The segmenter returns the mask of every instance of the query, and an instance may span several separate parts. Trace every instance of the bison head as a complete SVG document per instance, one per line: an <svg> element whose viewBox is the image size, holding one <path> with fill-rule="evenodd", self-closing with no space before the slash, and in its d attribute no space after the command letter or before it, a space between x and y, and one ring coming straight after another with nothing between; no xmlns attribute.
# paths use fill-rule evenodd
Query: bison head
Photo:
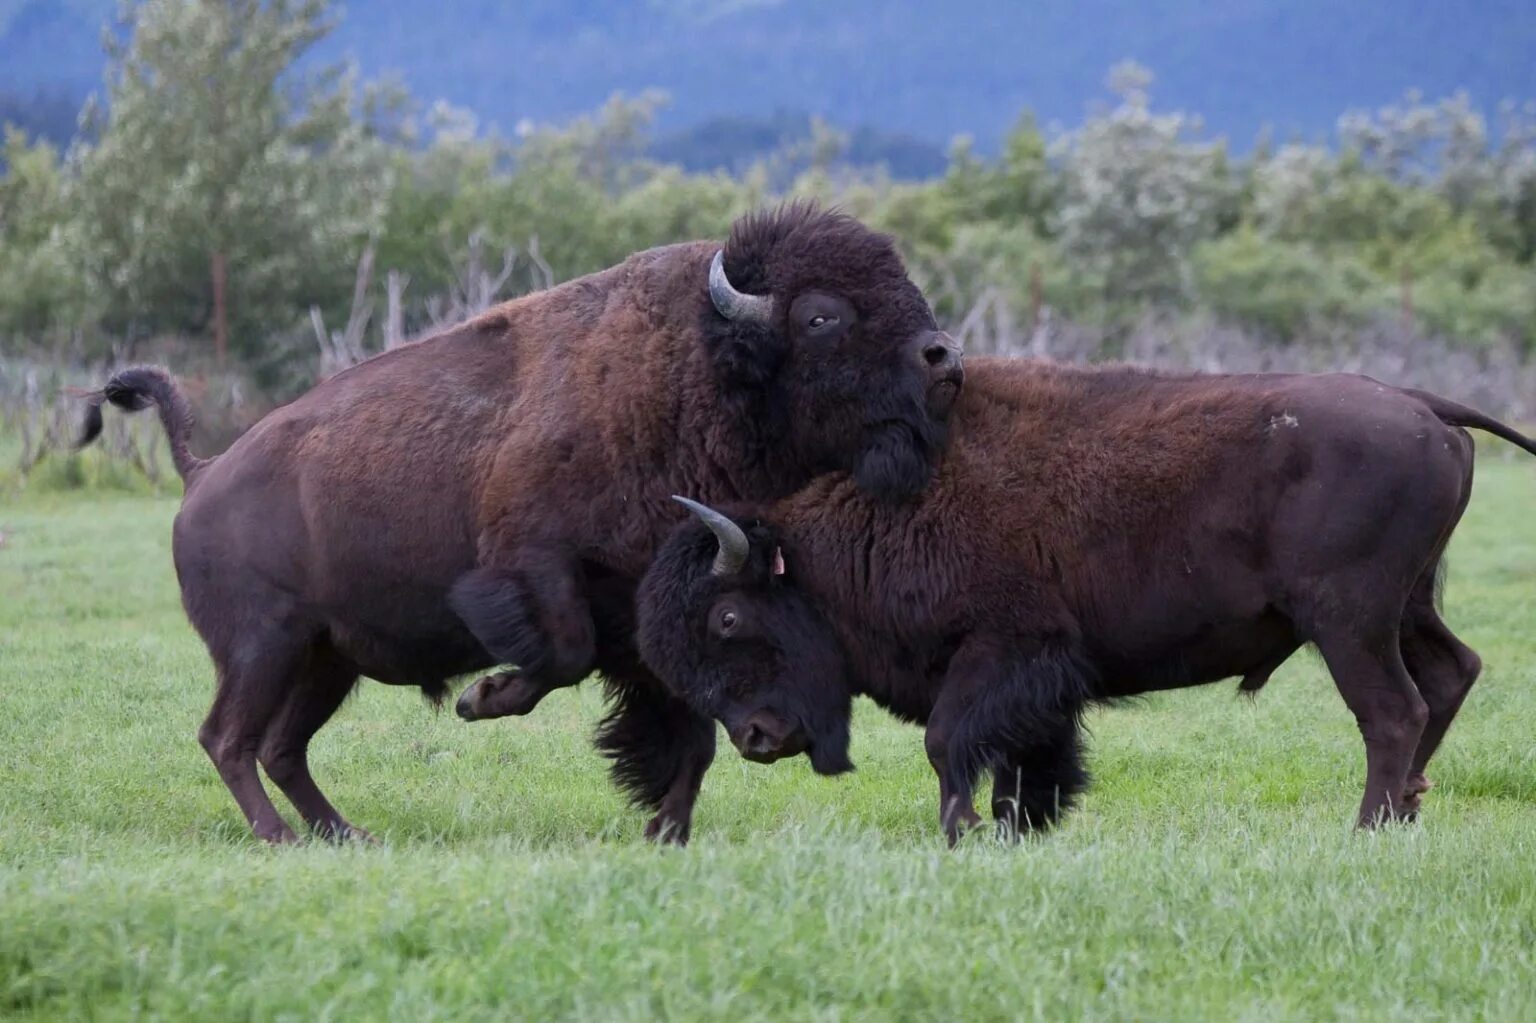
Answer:
<svg viewBox="0 0 1536 1023"><path fill-rule="evenodd" d="M837 774L853 768L848 756L851 691L845 680L843 652L829 623L804 593L786 581L776 532L764 522L748 519L741 524L714 510L680 497L697 518L677 527L651 563L637 594L639 648L644 659L673 692L699 713L719 719L744 758L766 763L805 752L818 774Z"/></svg>
<svg viewBox="0 0 1536 1023"><path fill-rule="evenodd" d="M724 249L715 255L709 274L710 305L705 329L723 394L759 444L801 479L829 470L850 470L861 489L883 498L904 498L922 491L945 444L947 417L964 380L960 347L938 329L929 305L908 276L891 240L844 215L801 203L738 220Z"/></svg>

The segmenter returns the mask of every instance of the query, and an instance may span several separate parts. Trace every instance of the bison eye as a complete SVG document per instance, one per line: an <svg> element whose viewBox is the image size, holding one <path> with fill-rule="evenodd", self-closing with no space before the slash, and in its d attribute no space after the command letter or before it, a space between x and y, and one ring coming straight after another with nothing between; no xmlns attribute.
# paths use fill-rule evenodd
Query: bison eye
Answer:
<svg viewBox="0 0 1536 1023"><path fill-rule="evenodd" d="M817 329L831 322L835 322L835 318L830 318L823 315L815 315L808 322L809 329Z"/></svg>
<svg viewBox="0 0 1536 1023"><path fill-rule="evenodd" d="M720 631L724 634L728 634L734 630L738 623L738 616L734 611L726 610L721 613L719 617L719 623Z"/></svg>

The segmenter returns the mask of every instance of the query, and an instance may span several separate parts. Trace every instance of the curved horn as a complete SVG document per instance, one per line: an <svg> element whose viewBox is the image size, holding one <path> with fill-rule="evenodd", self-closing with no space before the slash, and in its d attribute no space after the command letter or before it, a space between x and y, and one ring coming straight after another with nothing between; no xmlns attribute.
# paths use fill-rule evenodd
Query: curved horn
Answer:
<svg viewBox="0 0 1536 1023"><path fill-rule="evenodd" d="M723 250L717 250L710 267L709 276L709 291L712 302L719 313L730 321L768 323L772 315L773 300L771 296L745 294L736 290L726 275L723 264Z"/></svg>
<svg viewBox="0 0 1536 1023"><path fill-rule="evenodd" d="M714 533L719 545L712 567L712 574L718 576L736 574L745 564L749 554L749 541L743 530L728 517L704 505L684 497L674 495L673 499L684 505Z"/></svg>

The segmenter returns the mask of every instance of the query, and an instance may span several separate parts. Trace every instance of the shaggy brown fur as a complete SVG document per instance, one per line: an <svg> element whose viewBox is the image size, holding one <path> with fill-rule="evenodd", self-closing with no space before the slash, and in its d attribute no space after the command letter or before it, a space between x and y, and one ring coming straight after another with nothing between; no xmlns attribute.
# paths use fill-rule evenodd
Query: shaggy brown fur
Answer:
<svg viewBox="0 0 1536 1023"><path fill-rule="evenodd" d="M957 349L941 334L889 241L844 216L794 206L739 221L724 249L724 271L737 291L772 297L766 319L722 316L708 284L717 244L702 241L643 252L612 269L498 307L467 323L343 371L260 422L217 459L198 461L186 450L187 405L164 370L125 370L94 396L87 437L99 430L102 401L129 409L158 405L188 489L174 531L174 555L187 615L209 647L220 681L200 739L257 835L275 842L295 838L260 784L258 762L317 833L340 836L354 830L321 794L308 771L306 746L362 675L443 696L449 677L504 662L519 669L481 681L460 707L467 718L526 712L550 689L577 682L593 668L601 630L626 637L600 664L611 676L616 708L601 737L618 777L640 801L659 810L652 832L685 839L693 790L713 754L714 728L667 695L632 654L629 598L659 539L682 513L667 495L681 489L723 500L779 497L831 467L852 470L866 490L889 500L921 489L944 442L944 420L962 378ZM645 748L644 731L662 722L677 739L665 757ZM590 599L626 609L621 624L594 621Z"/></svg>
<svg viewBox="0 0 1536 1023"><path fill-rule="evenodd" d="M1040 826L1052 823L1087 781L1080 764L1079 715L1089 701L1240 677L1251 692L1302 644L1317 644L1364 737L1368 773L1358 821L1364 826L1416 812L1427 764L1479 671L1478 657L1451 634L1434 607L1438 564L1470 495L1474 450L1463 425L1491 431L1536 454L1536 444L1495 421L1444 399L1355 376L1164 376L1127 368L1085 370L973 359L942 469L922 498L896 507L867 501L842 475L828 476L763 511L734 510L751 542L752 557L736 575L711 574L717 539L698 521L680 527L659 552L638 593L643 658L697 711L719 717L744 755L766 761L804 751L823 773L847 768L849 698L866 693L902 717L927 724L927 751L940 780L941 820L951 839L975 820L971 789L983 769L996 772L993 811L1008 822ZM787 572L772 572L777 549Z"/></svg>

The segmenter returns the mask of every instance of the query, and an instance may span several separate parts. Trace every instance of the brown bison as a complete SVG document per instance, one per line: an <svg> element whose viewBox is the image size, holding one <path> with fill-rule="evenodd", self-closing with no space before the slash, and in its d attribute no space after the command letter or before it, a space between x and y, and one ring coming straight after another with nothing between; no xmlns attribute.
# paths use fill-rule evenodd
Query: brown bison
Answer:
<svg viewBox="0 0 1536 1023"><path fill-rule="evenodd" d="M893 506L868 500L845 475L829 475L779 503L724 515L703 507L662 546L638 593L639 645L645 661L695 709L721 719L743 756L765 762L805 751L823 773L846 769L850 698L865 693L904 719L926 723L926 750L940 781L940 820L950 839L975 822L972 787L984 769L995 772L993 813L1012 826L1049 826L1084 787L1078 719L1089 702L1240 677L1250 693L1304 643L1318 647L1364 738L1368 772L1358 821L1365 826L1414 813L1427 786L1424 771L1479 671L1479 658L1449 631L1434 606L1440 560L1470 494L1474 449L1464 426L1488 431L1536 454L1536 443L1479 413L1428 393L1393 388L1360 376L1168 376L1127 368L1087 370L984 360L969 364L966 392L954 411L949 450L934 483L915 501Z"/></svg>
<svg viewBox="0 0 1536 1023"><path fill-rule="evenodd" d="M667 496L681 490L723 501L782 497L825 470L846 469L878 501L920 491L945 443L945 418L963 379L959 351L942 332L889 240L843 215L792 206L739 220L724 247L703 241L643 251L614 268L499 306L464 324L349 368L262 420L219 457L204 461L188 453L188 404L163 370L141 368L118 373L92 400L87 439L99 432L102 401L133 410L157 404L186 493L174 530L174 556L185 609L216 663L218 690L199 738L258 837L277 843L296 837L261 786L258 762L318 834L337 837L355 831L317 788L306 761L307 744L362 676L420 688L441 700L449 677L505 663L518 669L477 683L462 710L469 717L525 712L549 689L578 682L594 667L599 630L589 601L626 605L659 540L683 513ZM698 780L714 754L714 725L671 698L628 650L605 657L615 701L599 735L619 782L658 813L648 831L683 839ZM659 756L645 744L658 728L674 738Z"/></svg>

